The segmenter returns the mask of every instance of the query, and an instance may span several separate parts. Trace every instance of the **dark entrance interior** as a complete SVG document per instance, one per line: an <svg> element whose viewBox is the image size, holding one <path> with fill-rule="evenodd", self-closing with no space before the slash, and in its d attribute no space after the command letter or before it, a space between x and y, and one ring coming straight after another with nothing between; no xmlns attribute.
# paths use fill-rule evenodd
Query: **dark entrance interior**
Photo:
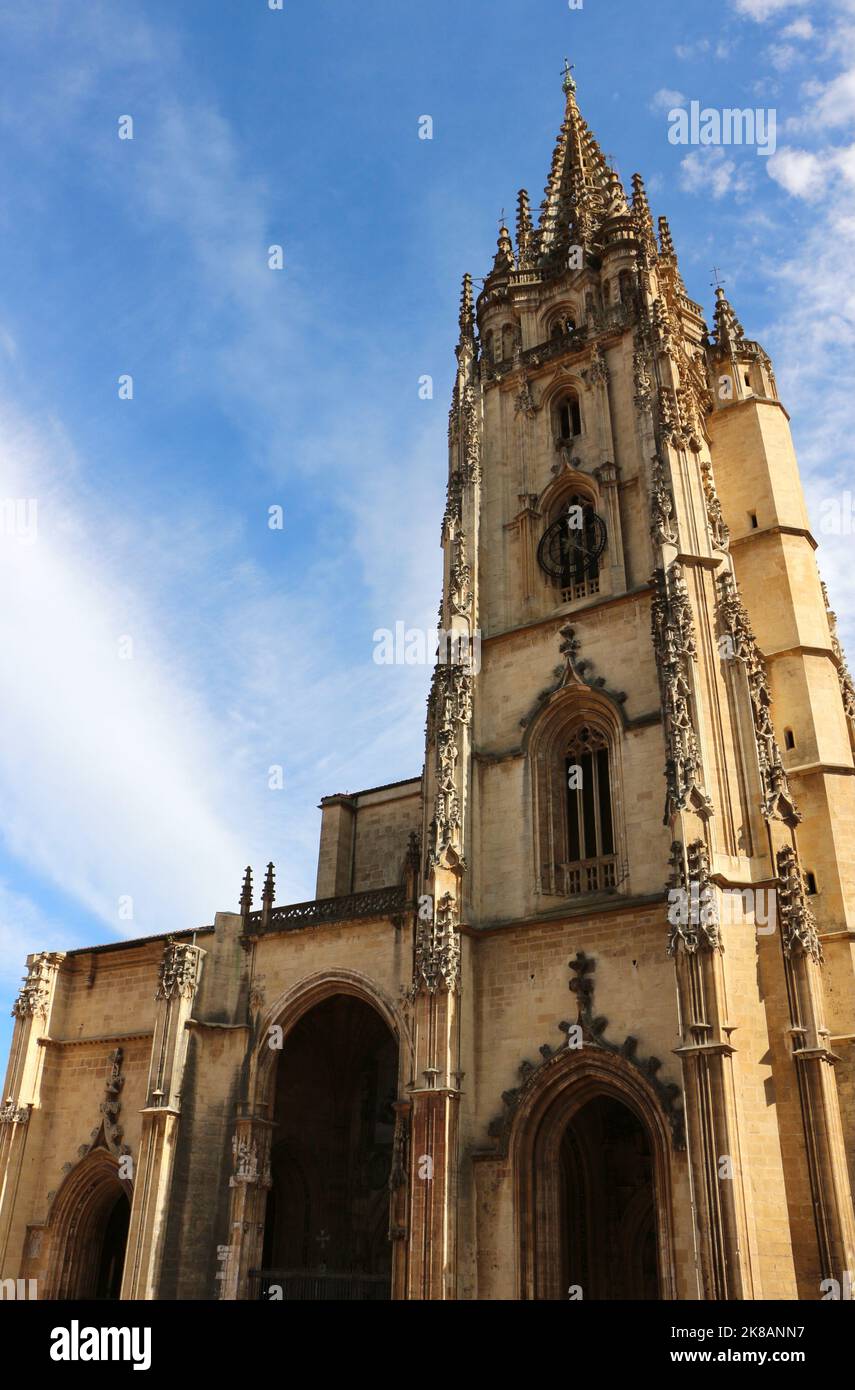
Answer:
<svg viewBox="0 0 855 1390"><path fill-rule="evenodd" d="M118 1300L120 1295L129 1226L130 1205L124 1193L119 1194L107 1218L96 1277L94 1295L95 1299Z"/></svg>
<svg viewBox="0 0 855 1390"><path fill-rule="evenodd" d="M564 1298L571 1286L580 1286L585 1300L654 1300L660 1297L651 1148L645 1128L629 1107L607 1096L597 1096L576 1113L562 1137L560 1152L562 1212L562 1262Z"/></svg>
<svg viewBox="0 0 855 1390"><path fill-rule="evenodd" d="M262 1294L274 1283L281 1286L284 1299L389 1299L391 1280L388 1181L391 1167L398 1061L396 1040L376 1010L353 996L335 995L310 1010L288 1035L278 1064L271 1157L272 1187L268 1195L263 1255Z"/></svg>

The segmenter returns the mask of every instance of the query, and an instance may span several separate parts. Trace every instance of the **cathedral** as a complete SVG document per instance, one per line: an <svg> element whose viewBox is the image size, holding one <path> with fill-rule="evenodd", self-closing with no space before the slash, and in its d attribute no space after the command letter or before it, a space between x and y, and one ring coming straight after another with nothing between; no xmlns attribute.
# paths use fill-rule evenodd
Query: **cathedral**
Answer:
<svg viewBox="0 0 855 1390"><path fill-rule="evenodd" d="M0 1112L0 1278L45 1300L815 1300L852 1297L855 1251L855 694L816 557L788 422L768 353L748 336L720 285L711 326L687 293L667 219L655 226L641 176L626 190L582 117L568 69L564 115L538 217L521 191L514 238L506 226L479 294L464 277L451 411L438 654L428 701L424 768L409 780L324 797L315 900L277 905L274 866L245 875L239 901L201 929L27 958Z"/></svg>

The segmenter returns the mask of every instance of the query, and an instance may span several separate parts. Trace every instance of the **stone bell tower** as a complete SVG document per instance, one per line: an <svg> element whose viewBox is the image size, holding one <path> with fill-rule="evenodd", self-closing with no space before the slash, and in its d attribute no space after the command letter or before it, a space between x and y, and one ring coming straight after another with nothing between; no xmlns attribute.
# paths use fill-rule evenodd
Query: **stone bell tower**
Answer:
<svg viewBox="0 0 855 1390"><path fill-rule="evenodd" d="M818 1297L819 1282L854 1267L855 1237L851 1192L855 1010L855 786L852 748L855 696L819 579L787 419L766 353L746 337L720 290L712 335L685 287L666 218L655 229L642 178L635 174L629 198L581 116L569 68L564 83L566 106L537 226L525 190L519 194L515 243L505 226L477 303L469 275L464 281L450 426L440 654L429 699L420 893L412 1003L416 1057L411 1153L434 1155L434 1182L413 1182L411 1269L418 1249L419 1297L445 1297L477 1285L480 1296L545 1297L536 1267L512 1290L484 1277L505 1258L495 1229L526 1212L522 1180L482 1148L492 1097L521 1104L513 1085L520 1058L557 1008L553 971L575 950L597 958L598 1003L627 1035L623 1057L642 1047L682 1099L682 1141L672 1159L668 1221L659 1212L659 1287L692 1298ZM484 1183L479 1246L467 1191ZM609 1048L604 1018L590 1045ZM474 1180L462 1157L474 1153Z"/></svg>

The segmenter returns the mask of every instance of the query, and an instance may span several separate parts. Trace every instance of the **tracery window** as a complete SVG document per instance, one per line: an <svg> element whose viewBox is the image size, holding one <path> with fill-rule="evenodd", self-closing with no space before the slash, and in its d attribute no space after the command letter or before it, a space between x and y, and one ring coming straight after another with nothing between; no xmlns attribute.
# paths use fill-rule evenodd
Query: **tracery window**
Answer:
<svg viewBox="0 0 855 1390"><path fill-rule="evenodd" d="M581 414L578 396L574 393L569 393L560 400L557 409L557 417L559 440L566 441L581 435Z"/></svg>
<svg viewBox="0 0 855 1390"><path fill-rule="evenodd" d="M535 853L540 893L564 898L618 892L629 877L621 867L626 859L620 775L620 742L618 725L608 710L597 708L598 699L579 696L568 691L544 712L532 731L530 750L534 801Z"/></svg>
<svg viewBox="0 0 855 1390"><path fill-rule="evenodd" d="M605 733L589 724L581 724L568 743L565 758L567 777L567 858L563 865L568 894L602 891L616 887L616 868L609 746Z"/></svg>

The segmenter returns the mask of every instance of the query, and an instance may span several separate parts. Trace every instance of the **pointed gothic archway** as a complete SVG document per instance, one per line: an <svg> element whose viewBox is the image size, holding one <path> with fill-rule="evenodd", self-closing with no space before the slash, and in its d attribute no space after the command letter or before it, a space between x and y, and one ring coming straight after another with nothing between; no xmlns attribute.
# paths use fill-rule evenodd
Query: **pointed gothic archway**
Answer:
<svg viewBox="0 0 855 1390"><path fill-rule="evenodd" d="M273 1099L269 1189L265 1213L262 1286L279 1285L286 1300L387 1300L391 1293L390 1188L398 1088L398 1045L384 1018L368 1002L351 994L335 993L317 1003L300 1017L288 1034L278 1061Z"/></svg>
<svg viewBox="0 0 855 1390"><path fill-rule="evenodd" d="M516 1115L511 1138L519 1260L519 1297L526 1300L645 1300L673 1298L669 1126L653 1092L635 1068L620 1056L587 1048L560 1053L542 1069Z"/></svg>
<svg viewBox="0 0 855 1390"><path fill-rule="evenodd" d="M45 1297L50 1300L119 1299L125 1258L131 1203L131 1184L119 1177L118 1162L105 1148L89 1152L68 1174L54 1201L48 1228L49 1260Z"/></svg>

